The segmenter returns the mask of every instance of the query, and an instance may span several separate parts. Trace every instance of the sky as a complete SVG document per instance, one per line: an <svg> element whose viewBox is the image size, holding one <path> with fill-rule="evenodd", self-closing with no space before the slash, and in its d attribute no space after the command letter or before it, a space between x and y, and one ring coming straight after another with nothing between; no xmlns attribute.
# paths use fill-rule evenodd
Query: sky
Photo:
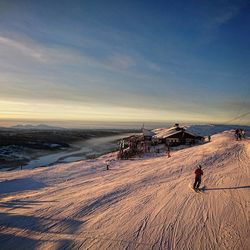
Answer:
<svg viewBox="0 0 250 250"><path fill-rule="evenodd" d="M250 2L242 0L232 1L223 0L193 1L122 1L118 0L96 1L52 1L0 0L0 126L29 122L57 123L68 126L79 126L85 123L130 123L136 122L140 123L161 122L220 123L250 124L250 46Z"/></svg>

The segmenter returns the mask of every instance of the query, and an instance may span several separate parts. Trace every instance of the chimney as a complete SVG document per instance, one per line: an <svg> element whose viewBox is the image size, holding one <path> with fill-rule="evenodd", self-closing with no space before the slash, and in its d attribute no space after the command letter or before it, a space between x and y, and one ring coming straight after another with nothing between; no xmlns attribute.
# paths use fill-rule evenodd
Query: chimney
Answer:
<svg viewBox="0 0 250 250"><path fill-rule="evenodd" d="M176 130L179 131L180 129L179 124L177 123L174 125Z"/></svg>

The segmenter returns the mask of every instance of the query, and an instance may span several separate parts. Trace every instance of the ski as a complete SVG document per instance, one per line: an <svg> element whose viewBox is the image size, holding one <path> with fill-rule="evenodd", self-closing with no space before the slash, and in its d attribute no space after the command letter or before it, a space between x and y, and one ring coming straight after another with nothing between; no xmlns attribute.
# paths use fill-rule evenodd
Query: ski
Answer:
<svg viewBox="0 0 250 250"><path fill-rule="evenodd" d="M197 189L197 192L201 194L205 194L205 186L202 187Z"/></svg>
<svg viewBox="0 0 250 250"><path fill-rule="evenodd" d="M197 193L204 194L205 194L205 186L202 187L198 189L194 189L192 184L189 184L189 188L193 191Z"/></svg>

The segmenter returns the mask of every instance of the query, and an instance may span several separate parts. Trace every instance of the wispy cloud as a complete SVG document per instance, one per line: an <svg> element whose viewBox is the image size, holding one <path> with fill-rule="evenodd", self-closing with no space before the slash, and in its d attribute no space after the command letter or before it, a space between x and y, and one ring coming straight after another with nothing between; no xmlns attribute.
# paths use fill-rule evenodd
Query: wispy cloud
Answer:
<svg viewBox="0 0 250 250"><path fill-rule="evenodd" d="M43 50L41 50L41 48L37 46L34 46L34 44L29 43L29 45L25 45L27 44L23 42L19 42L13 39L11 39L7 37L0 36L0 44L1 46L5 46L5 49L15 50L26 56L29 56L39 61L46 61L46 56Z"/></svg>
<svg viewBox="0 0 250 250"><path fill-rule="evenodd" d="M218 1L214 2L212 1L208 1L207 4L204 4L203 15L203 20L201 23L201 29L202 27L201 33L203 37L204 41L209 42L213 39L218 31L221 27L223 25L225 25L230 21L239 15L241 11L246 5L247 1L243 0L238 0L240 1Z"/></svg>
<svg viewBox="0 0 250 250"><path fill-rule="evenodd" d="M128 69L132 67L136 66L136 62L134 58L128 55L116 53L113 54L107 58L107 64L113 67L117 67L123 69Z"/></svg>
<svg viewBox="0 0 250 250"><path fill-rule="evenodd" d="M227 5L220 9L216 15L213 17L208 25L209 28L213 29L217 28L226 23L238 15L243 6L244 5L236 4L234 5Z"/></svg>
<svg viewBox="0 0 250 250"><path fill-rule="evenodd" d="M13 74L15 69L18 73L22 70L27 72L34 71L35 67L40 71L46 68L49 72L56 67L70 67L76 69L80 72L82 67L86 70L88 68L92 68L92 70L110 71L117 74L125 75L128 77L133 77L143 79L150 77L150 71L159 71L159 66L156 64L137 55L130 54L114 49L106 50L104 55L100 57L90 53L86 53L84 49L61 45L55 43L46 45L25 36L19 36L15 35L14 37L0 36L0 50L1 54L0 63L7 73L9 68ZM40 64L42 64L42 68L40 68Z"/></svg>
<svg viewBox="0 0 250 250"><path fill-rule="evenodd" d="M1 53L7 56L9 55L8 59L13 61L20 59L29 58L33 59L38 62L47 64L64 62L66 63L79 62L81 59L81 63L92 64L97 63L94 59L85 55L81 52L76 49L74 49L55 44L45 45L39 42L29 38L25 36L15 36L15 38L12 37L0 36L0 45Z"/></svg>
<svg viewBox="0 0 250 250"><path fill-rule="evenodd" d="M157 71L158 72L162 70L161 66L158 64L154 62L146 62L146 66L150 69L154 71Z"/></svg>

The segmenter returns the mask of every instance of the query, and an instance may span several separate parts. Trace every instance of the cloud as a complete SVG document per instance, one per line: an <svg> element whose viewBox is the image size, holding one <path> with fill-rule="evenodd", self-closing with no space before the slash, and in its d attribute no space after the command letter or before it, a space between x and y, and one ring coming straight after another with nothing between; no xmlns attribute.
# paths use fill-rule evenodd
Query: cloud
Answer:
<svg viewBox="0 0 250 250"><path fill-rule="evenodd" d="M109 66L116 67L123 69L128 69L132 67L136 66L136 62L134 58L130 56L124 54L114 53L109 57L107 59L107 63Z"/></svg>
<svg viewBox="0 0 250 250"><path fill-rule="evenodd" d="M217 0L219 1L209 1L204 4L201 13L199 13L199 17L202 21L198 19L198 23L200 21L201 26L201 34L203 39L201 40L208 42L209 42L213 39L220 28L221 26L226 24L233 19L239 15L241 11L246 5L247 2L244 0L235 1L221 0L223 1Z"/></svg>
<svg viewBox="0 0 250 250"><path fill-rule="evenodd" d="M217 28L223 24L227 23L229 21L238 15L242 7L242 5L228 5L230 6L225 6L225 7L221 9L217 15L216 14L212 20L211 18L210 27L211 28Z"/></svg>
<svg viewBox="0 0 250 250"><path fill-rule="evenodd" d="M38 63L43 63L44 65L57 64L65 64L79 63L91 65L97 65L98 63L95 59L88 56L76 49L73 49L69 47L62 46L55 44L45 45L35 40L29 38L25 36L19 37L15 36L14 38L12 37L0 36L0 48L1 54L5 56L11 64L13 62L15 63L20 62L20 67L25 66L28 68L34 66L34 61ZM23 64L25 61L27 65ZM29 61L30 58L33 61Z"/></svg>
<svg viewBox="0 0 250 250"><path fill-rule="evenodd" d="M54 78L61 79L63 74L67 79L70 76L79 83L79 78L88 78L88 83L90 78L95 79L96 75L101 76L102 74L104 79L106 75L112 75L112 79L125 79L129 81L137 79L138 81L152 78L151 72L160 70L157 64L142 58L141 56L132 54L125 53L124 51L107 48L104 51L103 47L99 48L91 49L94 53L89 53L84 46L76 47L69 45L65 46L54 43L52 44L44 44L23 35L12 34L11 36L0 36L0 51L1 55L0 62L0 72L4 74L8 73L12 75L27 74L30 76L45 77L54 75ZM103 53L98 53L101 49ZM116 82L119 85L120 80ZM64 78L62 81L65 82Z"/></svg>
<svg viewBox="0 0 250 250"><path fill-rule="evenodd" d="M29 56L39 61L46 61L44 51L41 50L41 48L35 47L34 44L31 44L27 45L24 43L22 43L12 39L6 37L0 36L0 45L5 46L5 47L11 49L9 50L13 50L13 49L19 52L24 55ZM30 45L32 46L29 46Z"/></svg>
<svg viewBox="0 0 250 250"><path fill-rule="evenodd" d="M132 56L124 53L112 51L106 51L102 57L85 53L83 49L79 48L77 49L72 46L64 46L55 44L45 45L33 40L26 37L17 37L13 38L4 36L0 36L0 50L1 54L0 63L4 64L4 65L8 64L12 66L18 64L18 69L26 67L26 69L35 67L34 62L38 63L42 63L45 65L64 65L77 66L77 67L85 65L86 66L105 70L114 71L131 74L130 69L136 67L136 59ZM138 72L138 76L140 75Z"/></svg>
<svg viewBox="0 0 250 250"><path fill-rule="evenodd" d="M146 62L146 66L151 70L160 72L161 70L161 68L159 64L152 62Z"/></svg>

